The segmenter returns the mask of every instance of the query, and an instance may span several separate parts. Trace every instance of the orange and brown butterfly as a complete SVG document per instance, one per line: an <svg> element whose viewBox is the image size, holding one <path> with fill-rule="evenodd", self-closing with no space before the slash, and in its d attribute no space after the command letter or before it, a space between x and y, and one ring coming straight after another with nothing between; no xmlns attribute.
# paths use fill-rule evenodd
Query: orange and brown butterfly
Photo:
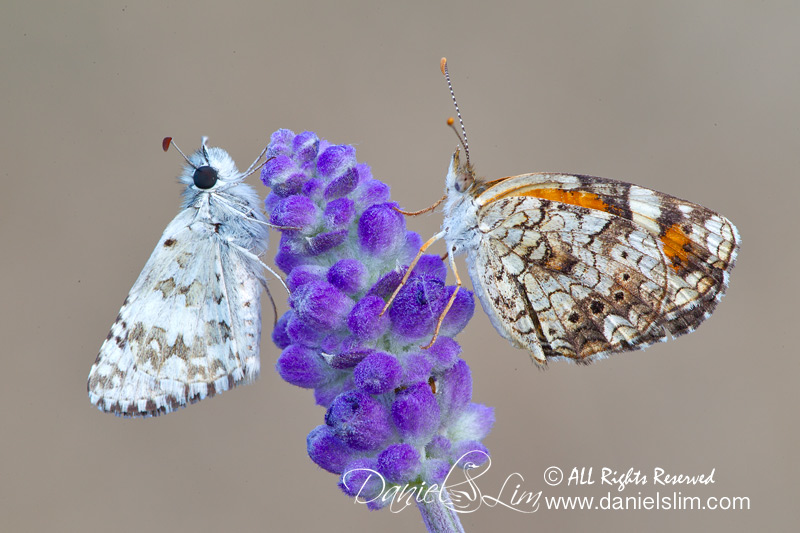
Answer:
<svg viewBox="0 0 800 533"><path fill-rule="evenodd" d="M692 331L711 314L726 291L740 244L739 232L729 219L703 206L629 183L590 176L556 173L531 173L488 181L477 177L470 161L466 135L451 84L445 58L441 62L461 125L464 160L458 147L451 159L445 188L444 205L443 229L422 246L419 256L435 241L444 238L458 287L461 283L452 258L464 252L475 293L496 330L514 346L528 350L537 364L560 358L585 363L618 352L638 349Z"/></svg>

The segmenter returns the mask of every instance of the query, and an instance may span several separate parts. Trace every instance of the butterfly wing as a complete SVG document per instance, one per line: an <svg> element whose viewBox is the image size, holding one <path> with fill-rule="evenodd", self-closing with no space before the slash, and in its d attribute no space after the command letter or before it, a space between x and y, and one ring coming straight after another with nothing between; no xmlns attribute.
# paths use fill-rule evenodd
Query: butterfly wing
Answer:
<svg viewBox="0 0 800 533"><path fill-rule="evenodd" d="M263 276L252 260L219 236L209 224L195 222L195 209L185 209L170 223L130 292L90 372L88 386L90 399L99 409L125 416L151 416L166 413L255 379L259 373L260 295Z"/></svg>
<svg viewBox="0 0 800 533"><path fill-rule="evenodd" d="M621 351L637 349L693 330L712 313L725 291L741 239L731 221L702 206L647 189L612 180L559 174L528 174L494 182L476 197L481 245L473 252L471 276L480 280L478 296L497 330L517 346L527 348L538 362L561 357L584 362Z"/></svg>

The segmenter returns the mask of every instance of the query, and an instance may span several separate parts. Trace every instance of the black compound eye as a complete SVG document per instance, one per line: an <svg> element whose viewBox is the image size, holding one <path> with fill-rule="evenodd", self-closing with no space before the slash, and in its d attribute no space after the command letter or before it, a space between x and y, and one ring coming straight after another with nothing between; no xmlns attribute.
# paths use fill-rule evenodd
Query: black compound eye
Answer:
<svg viewBox="0 0 800 533"><path fill-rule="evenodd" d="M194 185L200 189L211 189L216 183L218 178L218 174L217 170L209 166L201 166L195 170L193 177Z"/></svg>

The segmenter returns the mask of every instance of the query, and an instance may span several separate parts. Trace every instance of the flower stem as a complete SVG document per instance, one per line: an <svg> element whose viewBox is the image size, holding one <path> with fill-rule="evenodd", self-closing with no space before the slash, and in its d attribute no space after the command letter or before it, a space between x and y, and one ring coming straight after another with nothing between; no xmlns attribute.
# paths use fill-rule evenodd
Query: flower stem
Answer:
<svg viewBox="0 0 800 533"><path fill-rule="evenodd" d="M447 492L443 489L442 492L433 498L425 498L424 501L418 501L418 507L422 515L423 521L429 533L465 533L457 514L453 509L451 501Z"/></svg>

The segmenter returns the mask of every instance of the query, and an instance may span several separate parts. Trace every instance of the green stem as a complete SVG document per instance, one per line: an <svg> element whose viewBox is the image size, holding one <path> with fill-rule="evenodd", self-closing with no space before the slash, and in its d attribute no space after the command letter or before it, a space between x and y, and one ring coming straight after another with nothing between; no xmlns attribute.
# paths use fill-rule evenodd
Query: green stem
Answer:
<svg viewBox="0 0 800 533"><path fill-rule="evenodd" d="M416 502L422 515L423 521L429 533L465 533L457 514L453 509L449 495L444 489L440 494L436 494L433 498L424 498L431 501Z"/></svg>

